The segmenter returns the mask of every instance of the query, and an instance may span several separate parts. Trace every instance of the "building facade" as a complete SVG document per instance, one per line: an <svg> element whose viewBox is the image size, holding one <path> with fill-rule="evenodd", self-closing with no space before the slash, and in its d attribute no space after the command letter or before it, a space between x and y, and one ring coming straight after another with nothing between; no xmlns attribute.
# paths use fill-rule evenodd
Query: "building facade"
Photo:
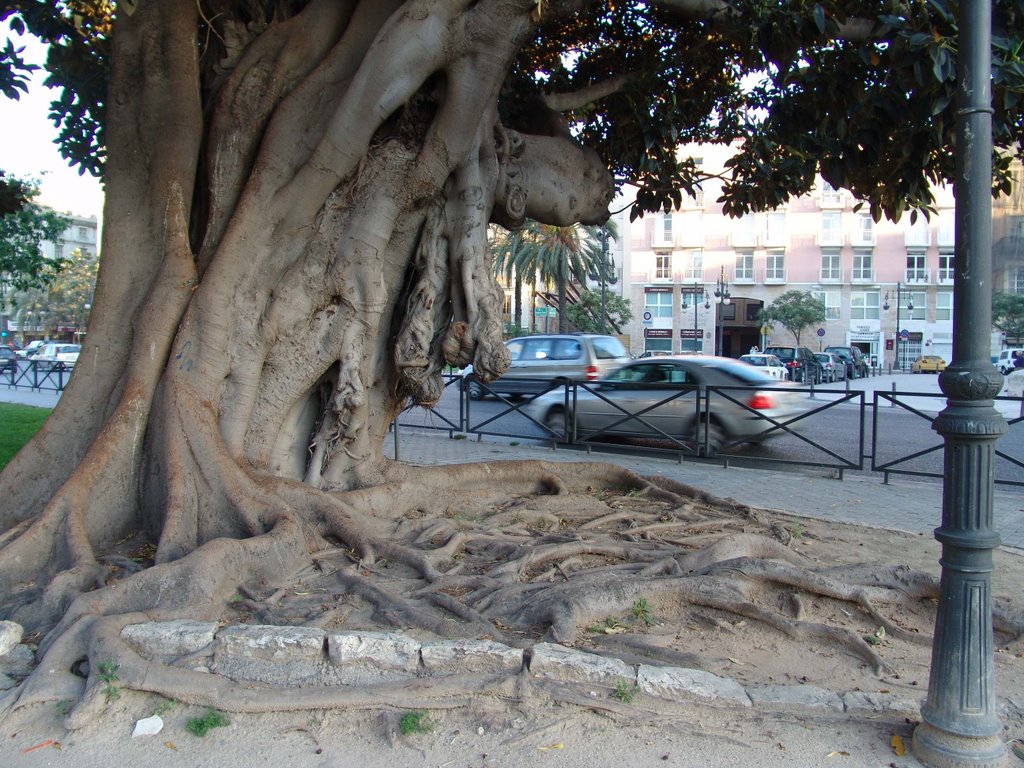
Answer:
<svg viewBox="0 0 1024 768"><path fill-rule="evenodd" d="M826 305L827 317L824 323L804 330L798 342L816 352L830 345L855 345L882 366L904 369L922 353L952 359L954 200L950 187L936 190L936 212L929 217L904 215L899 222L873 221L848 192L831 189L821 178L813 191L774 211L731 218L722 214L720 181L709 179L700 192L669 214L650 214L631 223L628 218L628 195L614 205L622 238L623 294L631 300L636 318L629 328L630 349L635 355L646 351L693 352L738 357L753 346L792 345L798 341L782 327L760 327L758 312L788 290L810 291ZM994 234L1004 230L1002 268L997 268L998 288L1024 293L1020 184L1012 197L996 200ZM681 148L710 174L722 173L731 150L724 146L694 145ZM1001 341L994 333L993 346L997 352Z"/></svg>

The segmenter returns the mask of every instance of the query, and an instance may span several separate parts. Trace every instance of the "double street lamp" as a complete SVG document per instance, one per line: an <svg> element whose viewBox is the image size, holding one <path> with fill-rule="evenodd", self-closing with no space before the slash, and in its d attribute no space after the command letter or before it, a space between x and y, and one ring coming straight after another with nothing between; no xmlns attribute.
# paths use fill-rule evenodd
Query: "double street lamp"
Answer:
<svg viewBox="0 0 1024 768"><path fill-rule="evenodd" d="M902 303L902 284L898 282L896 292L896 327L894 344L895 360L894 367L898 370L902 369L899 353L899 346L901 334L901 328L900 315ZM914 308L912 294L908 291L908 295L907 308L910 313ZM884 298L883 309L888 311L890 307L889 300L889 292L887 291Z"/></svg>
<svg viewBox="0 0 1024 768"><path fill-rule="evenodd" d="M717 310L717 323L718 329L716 343L716 355L721 356L724 339L724 306L731 304L731 296L724 272L724 265L720 270L720 276L717 281L716 288L714 292L715 302L718 306ZM705 292L705 308L710 309L711 303L709 298Z"/></svg>
<svg viewBox="0 0 1024 768"><path fill-rule="evenodd" d="M697 342L700 338L698 323L698 309L700 302L700 295L702 288L698 283L694 283L693 287L689 291L693 305L694 315L692 344L694 353L701 351L698 347ZM687 301L687 291L683 289L681 309L684 311L688 309L689 305ZM706 308L710 306L707 291L703 290Z"/></svg>

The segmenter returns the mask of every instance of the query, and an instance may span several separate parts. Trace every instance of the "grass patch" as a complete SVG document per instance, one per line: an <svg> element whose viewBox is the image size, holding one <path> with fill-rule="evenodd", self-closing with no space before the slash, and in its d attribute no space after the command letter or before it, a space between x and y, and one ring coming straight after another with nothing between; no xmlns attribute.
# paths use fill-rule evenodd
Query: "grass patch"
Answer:
<svg viewBox="0 0 1024 768"><path fill-rule="evenodd" d="M212 729L218 727L224 727L229 725L230 721L224 713L216 710L210 709L201 717L195 717L191 718L187 721L186 728L189 732L198 737L204 737Z"/></svg>
<svg viewBox="0 0 1024 768"><path fill-rule="evenodd" d="M4 427L0 431L0 470L6 465L29 439L38 431L50 413L52 409L9 403L0 403L0 423Z"/></svg>
<svg viewBox="0 0 1024 768"><path fill-rule="evenodd" d="M403 715L399 722L399 729L402 735L409 735L419 733L428 733L431 729L431 725L427 717L427 712L421 710L408 712Z"/></svg>

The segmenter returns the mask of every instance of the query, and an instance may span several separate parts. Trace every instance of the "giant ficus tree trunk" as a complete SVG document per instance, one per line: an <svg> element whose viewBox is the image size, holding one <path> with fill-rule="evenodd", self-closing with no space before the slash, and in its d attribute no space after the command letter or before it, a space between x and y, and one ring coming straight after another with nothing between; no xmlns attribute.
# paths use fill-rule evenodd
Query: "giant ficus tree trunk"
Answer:
<svg viewBox="0 0 1024 768"><path fill-rule="evenodd" d="M43 429L0 475L0 617L18 620L39 644L39 666L15 695L20 704L51 698L78 700L84 718L100 687L73 674L80 659L121 658L123 684L217 706L301 706L296 698L248 697L136 663L118 636L120 626L144 619L219 618L236 592L296 583L336 556L332 590L377 607L379 623L451 637L485 635L512 643L543 635L570 643L580 623L625 607L640 594L735 611L797 635L827 638L879 671L886 666L857 633L784 618L753 604L754 590L728 583L715 564L744 556L747 576L854 602L876 623L875 603L933 595L934 583L903 571L799 574L800 559L741 509L742 532L722 520L734 513L695 490L598 465L580 465L565 475L549 465L483 465L428 471L394 464L381 456L389 422L408 399L427 404L440 398L442 366L473 364L477 376L496 377L509 363L501 335L502 297L492 275L485 240L488 222L601 223L607 218L612 179L596 153L578 144L540 98L505 125L497 104L511 63L543 14L586 4L532 0L321 0L276 3L270 19L241 15L252 3L143 0L116 21L106 115L108 157L102 262L87 341L70 385ZM596 487L640 498L654 507L625 514L589 498L546 511L533 504L510 512L508 498L592 493ZM685 553L669 532L682 525L737 534ZM473 503L486 523L456 520L450 505ZM318 595L300 621L326 621ZM574 536L546 535L576 515ZM454 557L482 558L473 570L451 565ZM372 565L382 560L396 569L380 582ZM552 562L562 576L549 585Z"/></svg>

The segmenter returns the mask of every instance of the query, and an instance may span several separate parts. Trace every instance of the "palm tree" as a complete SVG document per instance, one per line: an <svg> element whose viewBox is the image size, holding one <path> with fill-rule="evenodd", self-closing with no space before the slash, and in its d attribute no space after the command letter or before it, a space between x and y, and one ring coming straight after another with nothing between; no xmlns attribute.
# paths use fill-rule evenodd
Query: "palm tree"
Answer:
<svg viewBox="0 0 1024 768"><path fill-rule="evenodd" d="M567 299L567 285L570 279L585 284L587 276L600 270L604 256L598 233L603 230L614 237L614 225L610 223L602 227L576 225L568 227L549 226L528 219L521 228L497 237L492 241L492 252L495 256L495 270L497 274L514 275L517 282L516 293L518 302L522 275L536 275L543 283L556 285L558 298L559 333L568 332ZM517 322L521 317L521 307L516 316Z"/></svg>
<svg viewBox="0 0 1024 768"><path fill-rule="evenodd" d="M514 287L513 300L513 325L518 329L523 328L522 319L522 283L523 273L521 269L516 267L523 241L524 231L521 227L511 231L497 225L492 225L488 240L489 248L492 259L493 269L496 276L504 275L506 280L513 282Z"/></svg>

